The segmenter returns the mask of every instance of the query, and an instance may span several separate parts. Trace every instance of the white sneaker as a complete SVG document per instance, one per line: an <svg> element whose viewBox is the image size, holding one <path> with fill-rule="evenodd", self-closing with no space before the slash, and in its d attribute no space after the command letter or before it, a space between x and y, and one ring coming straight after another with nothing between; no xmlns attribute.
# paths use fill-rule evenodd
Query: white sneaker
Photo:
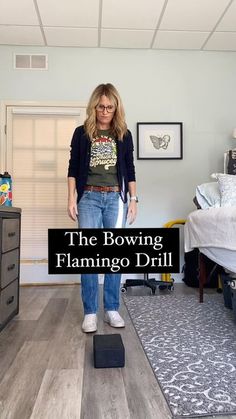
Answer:
<svg viewBox="0 0 236 419"><path fill-rule="evenodd" d="M117 328L125 327L125 323L123 319L118 312L119 311L107 311L105 312L104 321L106 322L111 326Z"/></svg>
<svg viewBox="0 0 236 419"><path fill-rule="evenodd" d="M94 313L90 314L86 314L84 317L84 319L82 325L82 331L86 333L93 332L95 332L97 329L97 315Z"/></svg>

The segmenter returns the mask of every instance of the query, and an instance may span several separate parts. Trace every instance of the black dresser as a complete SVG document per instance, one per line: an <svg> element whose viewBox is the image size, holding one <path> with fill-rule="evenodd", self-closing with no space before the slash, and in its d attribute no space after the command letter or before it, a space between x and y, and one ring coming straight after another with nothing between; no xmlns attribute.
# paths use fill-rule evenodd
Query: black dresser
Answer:
<svg viewBox="0 0 236 419"><path fill-rule="evenodd" d="M20 252L21 208L7 207L2 206L0 209L0 332L4 327L19 311L19 284L20 262Z"/></svg>

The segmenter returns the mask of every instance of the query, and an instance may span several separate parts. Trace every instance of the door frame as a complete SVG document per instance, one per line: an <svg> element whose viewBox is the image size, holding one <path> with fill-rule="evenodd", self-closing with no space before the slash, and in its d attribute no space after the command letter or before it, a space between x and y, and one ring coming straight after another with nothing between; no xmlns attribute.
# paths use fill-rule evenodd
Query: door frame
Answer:
<svg viewBox="0 0 236 419"><path fill-rule="evenodd" d="M3 173L7 168L7 153L9 145L7 143L7 130L12 128L8 128L8 110L10 107L23 108L31 107L40 108L82 108L86 109L87 103L76 101L20 101L10 100L12 101L0 101L0 173ZM62 275L63 276L51 275L49 276L47 272L47 261L43 260L31 261L24 261L21 265L20 271L21 273L21 284L32 284L36 285L51 284L75 284L80 282L80 275L70 275L69 280L68 281L68 276ZM37 277L37 282L35 281L34 277Z"/></svg>

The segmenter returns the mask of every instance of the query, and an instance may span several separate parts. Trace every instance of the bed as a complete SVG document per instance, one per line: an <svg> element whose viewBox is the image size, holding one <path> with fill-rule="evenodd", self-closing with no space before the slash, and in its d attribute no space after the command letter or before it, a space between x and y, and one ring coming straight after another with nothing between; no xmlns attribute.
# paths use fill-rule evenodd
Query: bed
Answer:
<svg viewBox="0 0 236 419"><path fill-rule="evenodd" d="M203 287L207 281L203 254L213 261L225 271L231 278L236 278L236 176L227 174L217 173L214 175L215 181L199 185L196 189L196 199L199 209L191 212L187 218L184 229L185 245L185 252L189 252L195 248L198 248L200 252L200 263L199 267L200 273L199 278L200 302L203 302Z"/></svg>

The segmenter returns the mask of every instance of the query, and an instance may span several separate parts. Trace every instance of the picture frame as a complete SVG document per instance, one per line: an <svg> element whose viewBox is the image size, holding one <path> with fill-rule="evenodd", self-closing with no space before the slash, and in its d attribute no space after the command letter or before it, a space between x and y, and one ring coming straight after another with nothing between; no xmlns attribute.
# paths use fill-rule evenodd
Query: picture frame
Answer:
<svg viewBox="0 0 236 419"><path fill-rule="evenodd" d="M137 122L137 160L168 159L183 159L183 122Z"/></svg>

